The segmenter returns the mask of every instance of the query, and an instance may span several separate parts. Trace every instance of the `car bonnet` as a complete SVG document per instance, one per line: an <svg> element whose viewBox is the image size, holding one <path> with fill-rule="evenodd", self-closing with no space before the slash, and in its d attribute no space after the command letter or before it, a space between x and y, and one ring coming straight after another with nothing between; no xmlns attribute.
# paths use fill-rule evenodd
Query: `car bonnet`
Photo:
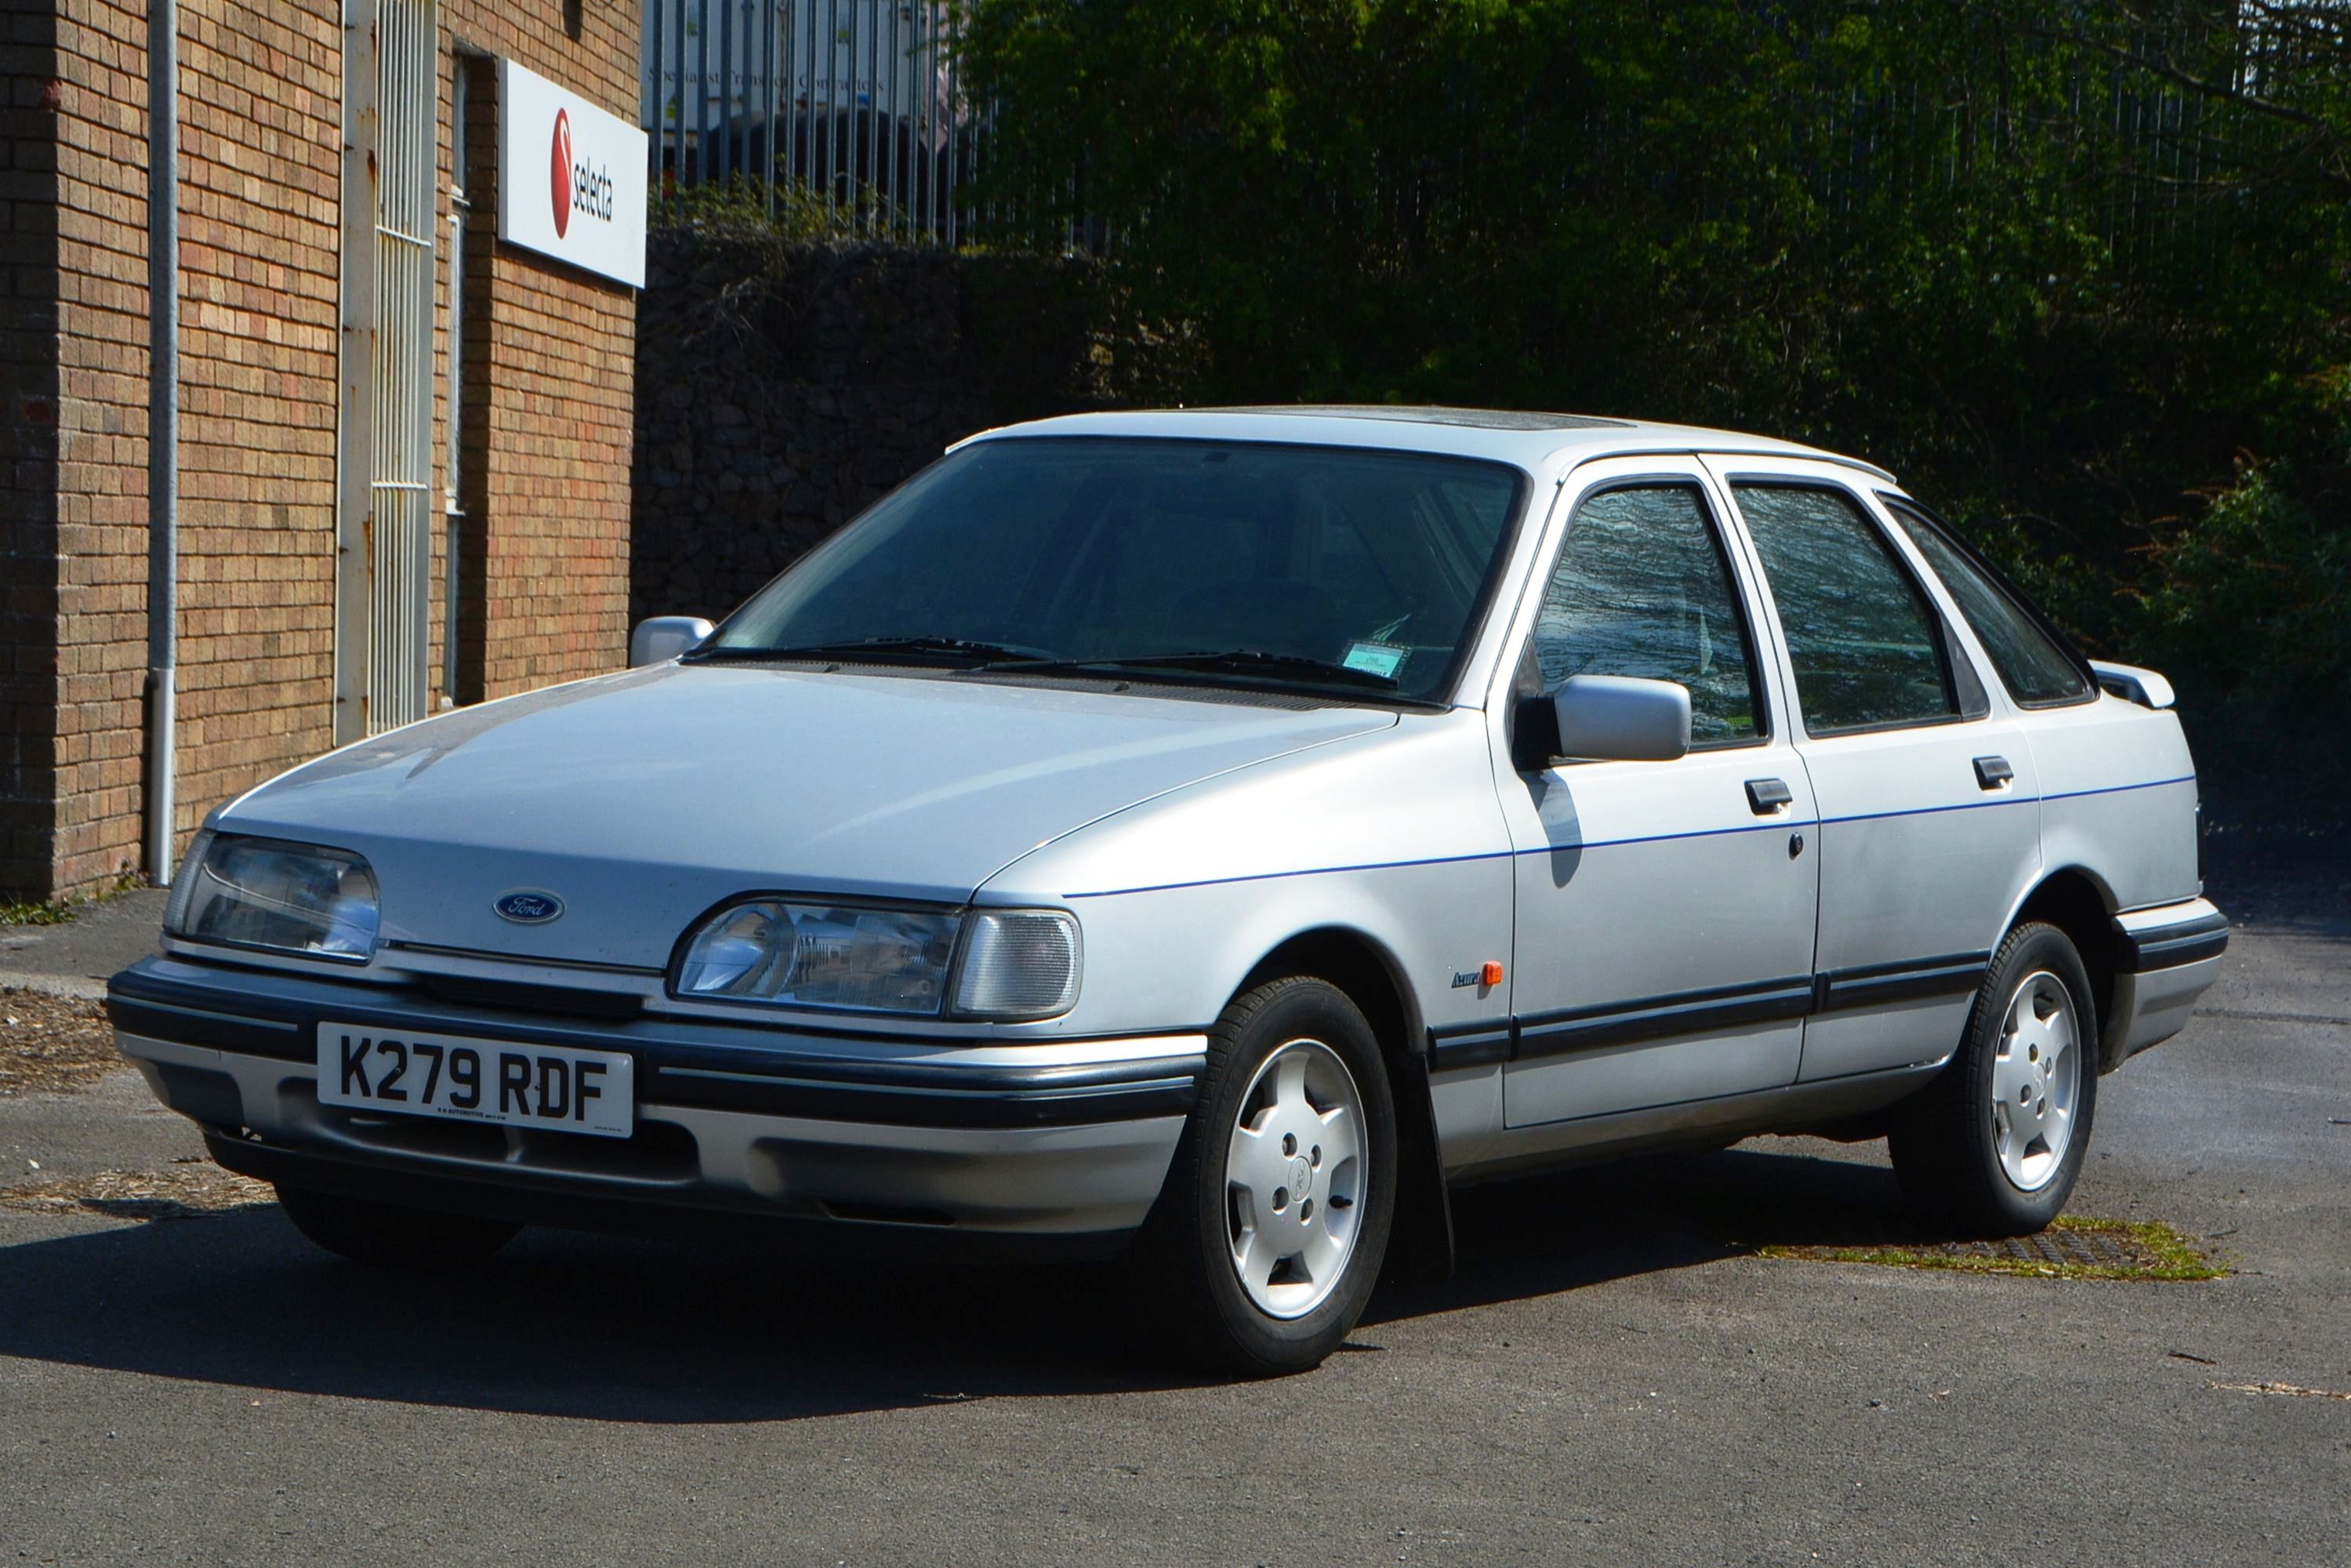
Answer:
<svg viewBox="0 0 2351 1568"><path fill-rule="evenodd" d="M1089 822L1170 789L1310 746L1393 726L1396 716L1378 708L1112 692L951 676L667 665L562 686L421 722L343 748L248 794L219 815L218 830L330 844L366 855L380 882L384 940L590 964L664 966L686 925L715 904L745 892L768 891L961 903L1008 861ZM559 902L558 916L520 923L496 907L519 892Z"/></svg>

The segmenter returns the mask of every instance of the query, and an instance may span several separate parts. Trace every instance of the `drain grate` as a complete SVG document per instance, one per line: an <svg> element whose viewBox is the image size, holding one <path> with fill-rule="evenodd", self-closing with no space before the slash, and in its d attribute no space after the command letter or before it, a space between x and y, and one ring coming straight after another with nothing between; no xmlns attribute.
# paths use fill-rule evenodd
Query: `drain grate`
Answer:
<svg viewBox="0 0 2351 1568"><path fill-rule="evenodd" d="M2021 1238L1866 1244L1773 1244L1758 1249L1762 1257L1800 1260L1857 1263L2025 1276L2083 1279L2185 1281L2215 1279L2228 1273L2178 1231L2161 1224L2065 1217L2043 1233Z"/></svg>
<svg viewBox="0 0 2351 1568"><path fill-rule="evenodd" d="M1960 1258L2001 1260L2068 1267L2144 1271L2161 1261L2152 1249L2126 1232L2070 1228L2056 1228L2033 1236L1975 1241L1948 1242L1916 1249Z"/></svg>

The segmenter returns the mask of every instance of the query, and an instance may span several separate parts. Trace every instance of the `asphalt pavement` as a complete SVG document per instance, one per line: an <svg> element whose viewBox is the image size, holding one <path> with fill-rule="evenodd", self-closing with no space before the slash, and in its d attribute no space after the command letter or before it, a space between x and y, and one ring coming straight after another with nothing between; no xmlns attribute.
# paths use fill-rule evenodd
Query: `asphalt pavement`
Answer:
<svg viewBox="0 0 2351 1568"><path fill-rule="evenodd" d="M1384 1290L1348 1346L1318 1373L1263 1385L1181 1380L1133 1354L1114 1275L1095 1270L918 1271L532 1231L482 1273L444 1281L369 1273L310 1249L271 1206L178 1222L0 1211L0 1563L2340 1563L2351 1555L2351 890L2337 859L2287 852L2271 868L2241 864L2228 970L2189 1030L2103 1082L2093 1155L2072 1211L2174 1224L2235 1267L2228 1279L2193 1285L2012 1278L1765 1259L1759 1246L1907 1237L1881 1146L1764 1138L1717 1154L1594 1168L1459 1195L1460 1270L1448 1283ZM164 1166L200 1145L121 1072L83 1093L0 1101L0 1186L42 1174ZM98 938L60 935L0 956L0 978L105 969Z"/></svg>
<svg viewBox="0 0 2351 1568"><path fill-rule="evenodd" d="M0 925L0 988L27 987L71 996L103 998L105 977L155 950L167 893L160 889L143 888L79 904L74 919L56 925Z"/></svg>

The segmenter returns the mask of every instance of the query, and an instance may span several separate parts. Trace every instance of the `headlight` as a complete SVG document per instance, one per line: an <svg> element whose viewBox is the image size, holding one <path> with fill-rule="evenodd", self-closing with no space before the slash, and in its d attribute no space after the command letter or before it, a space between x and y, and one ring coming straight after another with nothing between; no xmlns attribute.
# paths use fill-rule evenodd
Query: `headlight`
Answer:
<svg viewBox="0 0 2351 1568"><path fill-rule="evenodd" d="M374 953L379 924L378 892L371 869L363 859L348 852L258 838L199 837L166 908L165 930L183 938L364 963Z"/></svg>
<svg viewBox="0 0 2351 1568"><path fill-rule="evenodd" d="M874 906L832 905L764 900L728 907L708 921L695 934L678 970L677 992L681 997L912 1014L937 1014L943 1005L958 920L951 914Z"/></svg>
<svg viewBox="0 0 2351 1568"><path fill-rule="evenodd" d="M1064 912L984 911L968 915L914 908L760 899L722 908L691 935L678 967L674 993L683 998L931 1016L945 1012L951 989L956 1016L999 1019L1049 1017L1069 1009L1078 994L1080 949L1077 922Z"/></svg>
<svg viewBox="0 0 2351 1568"><path fill-rule="evenodd" d="M955 990L955 1009L960 1015L1007 1019L1045 1017L1067 1011L1076 1001L1081 967L1079 929L1073 916L1056 911L981 911L972 915Z"/></svg>

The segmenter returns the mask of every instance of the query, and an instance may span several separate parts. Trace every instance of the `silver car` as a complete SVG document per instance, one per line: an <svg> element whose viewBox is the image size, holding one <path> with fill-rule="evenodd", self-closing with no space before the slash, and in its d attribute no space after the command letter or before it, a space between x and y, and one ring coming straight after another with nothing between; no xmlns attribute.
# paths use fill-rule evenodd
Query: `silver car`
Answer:
<svg viewBox="0 0 2351 1568"><path fill-rule="evenodd" d="M1886 1135L1904 1192L1941 1223L1974 1235L2032 1231L2057 1215L2085 1159L2102 1074L2179 1030L2218 968L2228 924L2199 892L2197 781L2166 683L2152 672L2086 663L1982 559L1877 467L1769 439L1604 419L1429 409L1301 408L1087 415L1007 428L963 443L764 589L718 628L666 619L638 629L636 668L413 724L307 764L214 812L177 877L160 952L110 983L120 1045L226 1166L276 1183L289 1218L318 1243L366 1262L443 1266L484 1259L525 1223L661 1229L739 1220L850 1243L1124 1256L1163 1342L1254 1374L1315 1365L1356 1322L1393 1245L1448 1256L1447 1195L1471 1183L1615 1153L1810 1129Z"/></svg>

